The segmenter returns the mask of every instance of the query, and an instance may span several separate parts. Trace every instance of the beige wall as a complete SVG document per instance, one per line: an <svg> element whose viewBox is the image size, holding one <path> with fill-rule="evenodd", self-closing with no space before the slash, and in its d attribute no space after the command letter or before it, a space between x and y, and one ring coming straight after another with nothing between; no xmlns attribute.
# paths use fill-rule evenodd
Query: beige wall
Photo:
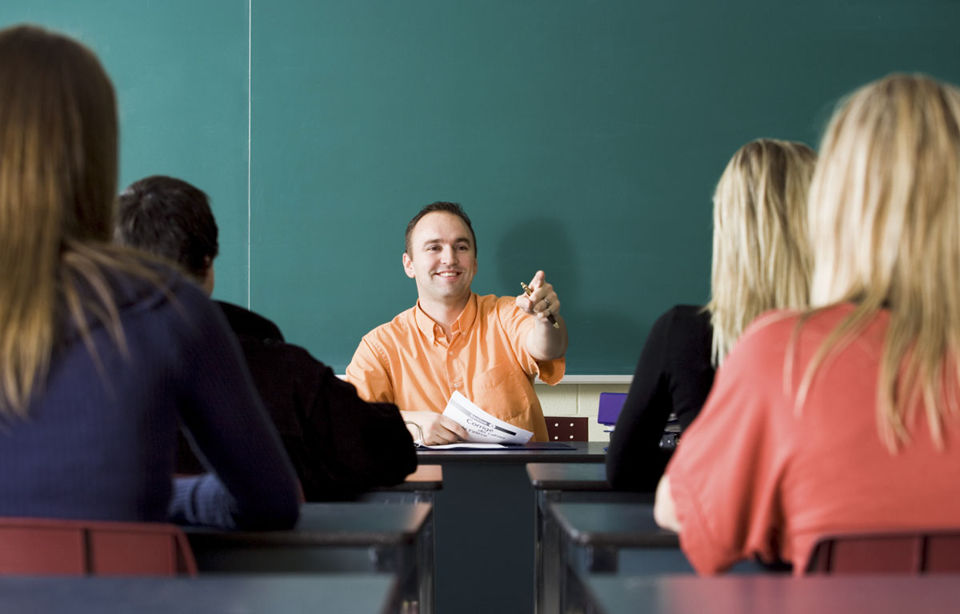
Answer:
<svg viewBox="0 0 960 614"><path fill-rule="evenodd" d="M605 427L597 422L599 396L601 392L628 392L629 383L606 383L602 384L586 383L561 383L555 386L550 386L537 381L535 388L541 403L545 416L576 416L588 418L590 441L609 441L609 435L604 431Z"/></svg>

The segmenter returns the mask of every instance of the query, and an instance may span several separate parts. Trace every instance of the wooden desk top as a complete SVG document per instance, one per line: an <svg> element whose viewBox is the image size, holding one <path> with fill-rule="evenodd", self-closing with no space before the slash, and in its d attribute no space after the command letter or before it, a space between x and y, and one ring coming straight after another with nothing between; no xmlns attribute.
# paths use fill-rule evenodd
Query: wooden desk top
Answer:
<svg viewBox="0 0 960 614"><path fill-rule="evenodd" d="M303 505L299 522L292 531L224 531L213 529L187 527L183 528L193 548L208 548L212 546L247 545L252 546L300 546L305 547L328 546L357 547L403 545L412 543L432 512L432 506L427 503L392 503L388 504L343 502L345 503L308 503Z"/></svg>
<svg viewBox="0 0 960 614"><path fill-rule="evenodd" d="M954 575L912 576L887 575L881 576L846 576L797 578L780 576L749 575L712 577L676 576L655 576L629 577L613 575L592 575L585 580L590 599L602 614L635 613L641 603L653 614L699 614L705 612L713 614L851 614L868 612L872 614L941 614L957 610L960 599L960 583Z"/></svg>
<svg viewBox="0 0 960 614"><path fill-rule="evenodd" d="M602 463L527 463L526 470L534 489L543 490L552 490L556 489L584 491L604 491L612 490L606 478L606 466Z"/></svg>
<svg viewBox="0 0 960 614"><path fill-rule="evenodd" d="M625 548L679 548L678 534L660 528L655 522L653 516L653 505L648 503L552 503L549 507L562 532L580 546L607 546Z"/></svg>
<svg viewBox="0 0 960 614"><path fill-rule="evenodd" d="M326 574L285 576L274 574L259 576L244 575L190 578L99 577L0 577L0 612L29 612L33 614L59 614L65 612L80 614L208 614L265 613L315 614L319 612L386 612L398 602L396 580L390 575L368 574Z"/></svg>
<svg viewBox="0 0 960 614"><path fill-rule="evenodd" d="M441 464L463 462L474 462L478 461L522 464L534 462L540 463L555 462L572 463L595 463L602 464L605 460L606 448L609 444L605 442L564 442L570 448L560 449L539 449L535 448L503 450L434 450L423 448L416 451L420 462Z"/></svg>

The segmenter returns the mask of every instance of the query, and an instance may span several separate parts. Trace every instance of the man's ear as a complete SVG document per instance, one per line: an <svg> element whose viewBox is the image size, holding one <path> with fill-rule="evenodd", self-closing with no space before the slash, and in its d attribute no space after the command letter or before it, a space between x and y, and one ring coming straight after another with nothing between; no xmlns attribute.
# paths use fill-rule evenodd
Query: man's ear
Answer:
<svg viewBox="0 0 960 614"><path fill-rule="evenodd" d="M409 255L405 251L402 255L402 259L404 270L406 274L409 278L414 279L415 277L415 271L413 267L413 262Z"/></svg>

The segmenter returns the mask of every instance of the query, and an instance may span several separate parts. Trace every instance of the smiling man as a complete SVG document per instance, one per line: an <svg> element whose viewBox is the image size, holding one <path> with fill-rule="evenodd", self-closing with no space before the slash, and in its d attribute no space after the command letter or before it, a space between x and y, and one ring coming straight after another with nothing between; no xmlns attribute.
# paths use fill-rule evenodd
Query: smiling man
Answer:
<svg viewBox="0 0 960 614"><path fill-rule="evenodd" d="M552 285L546 282L543 271L537 271L529 284L531 293L513 297L479 296L470 289L477 267L477 244L470 220L458 204L439 201L425 207L408 223L402 260L405 273L417 283L418 303L364 336L346 372L347 380L355 385L361 397L370 402L389 402L397 404L416 438L429 445L451 443L467 437L465 432L457 423L441 415L453 391L459 391L486 411L505 421L533 432L535 441L547 441L546 425L532 382L537 375L548 384L557 384L564 374L568 331L559 313L560 302Z"/></svg>

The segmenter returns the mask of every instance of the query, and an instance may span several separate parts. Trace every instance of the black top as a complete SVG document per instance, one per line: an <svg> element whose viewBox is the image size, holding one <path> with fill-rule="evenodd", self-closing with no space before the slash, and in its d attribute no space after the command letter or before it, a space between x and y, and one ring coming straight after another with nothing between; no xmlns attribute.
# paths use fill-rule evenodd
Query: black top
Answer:
<svg viewBox="0 0 960 614"><path fill-rule="evenodd" d="M712 328L710 324L710 314L698 306L678 305L665 312L653 325L640 356L629 392L611 438L606 461L608 479L614 488L628 490L654 490L671 454L660 450L659 443L671 412L676 413L681 429L686 429L700 411L712 386L715 371L711 363Z"/></svg>
<svg viewBox="0 0 960 614"><path fill-rule="evenodd" d="M268 340L284 342L285 338L276 324L270 320L254 312L234 304L223 301L215 301L222 311L234 333L239 336L248 336Z"/></svg>
<svg viewBox="0 0 960 614"><path fill-rule="evenodd" d="M283 342L279 330L270 320L232 304L226 313L231 326L237 324L236 333L255 385L279 433L300 480L307 501L324 501L348 499L373 488L398 484L417 467L417 458L412 439L396 406L389 403L367 403L358 396L353 385L338 378L331 368L313 358L304 348ZM177 469L183 473L193 473L203 468L191 452L182 447Z"/></svg>

